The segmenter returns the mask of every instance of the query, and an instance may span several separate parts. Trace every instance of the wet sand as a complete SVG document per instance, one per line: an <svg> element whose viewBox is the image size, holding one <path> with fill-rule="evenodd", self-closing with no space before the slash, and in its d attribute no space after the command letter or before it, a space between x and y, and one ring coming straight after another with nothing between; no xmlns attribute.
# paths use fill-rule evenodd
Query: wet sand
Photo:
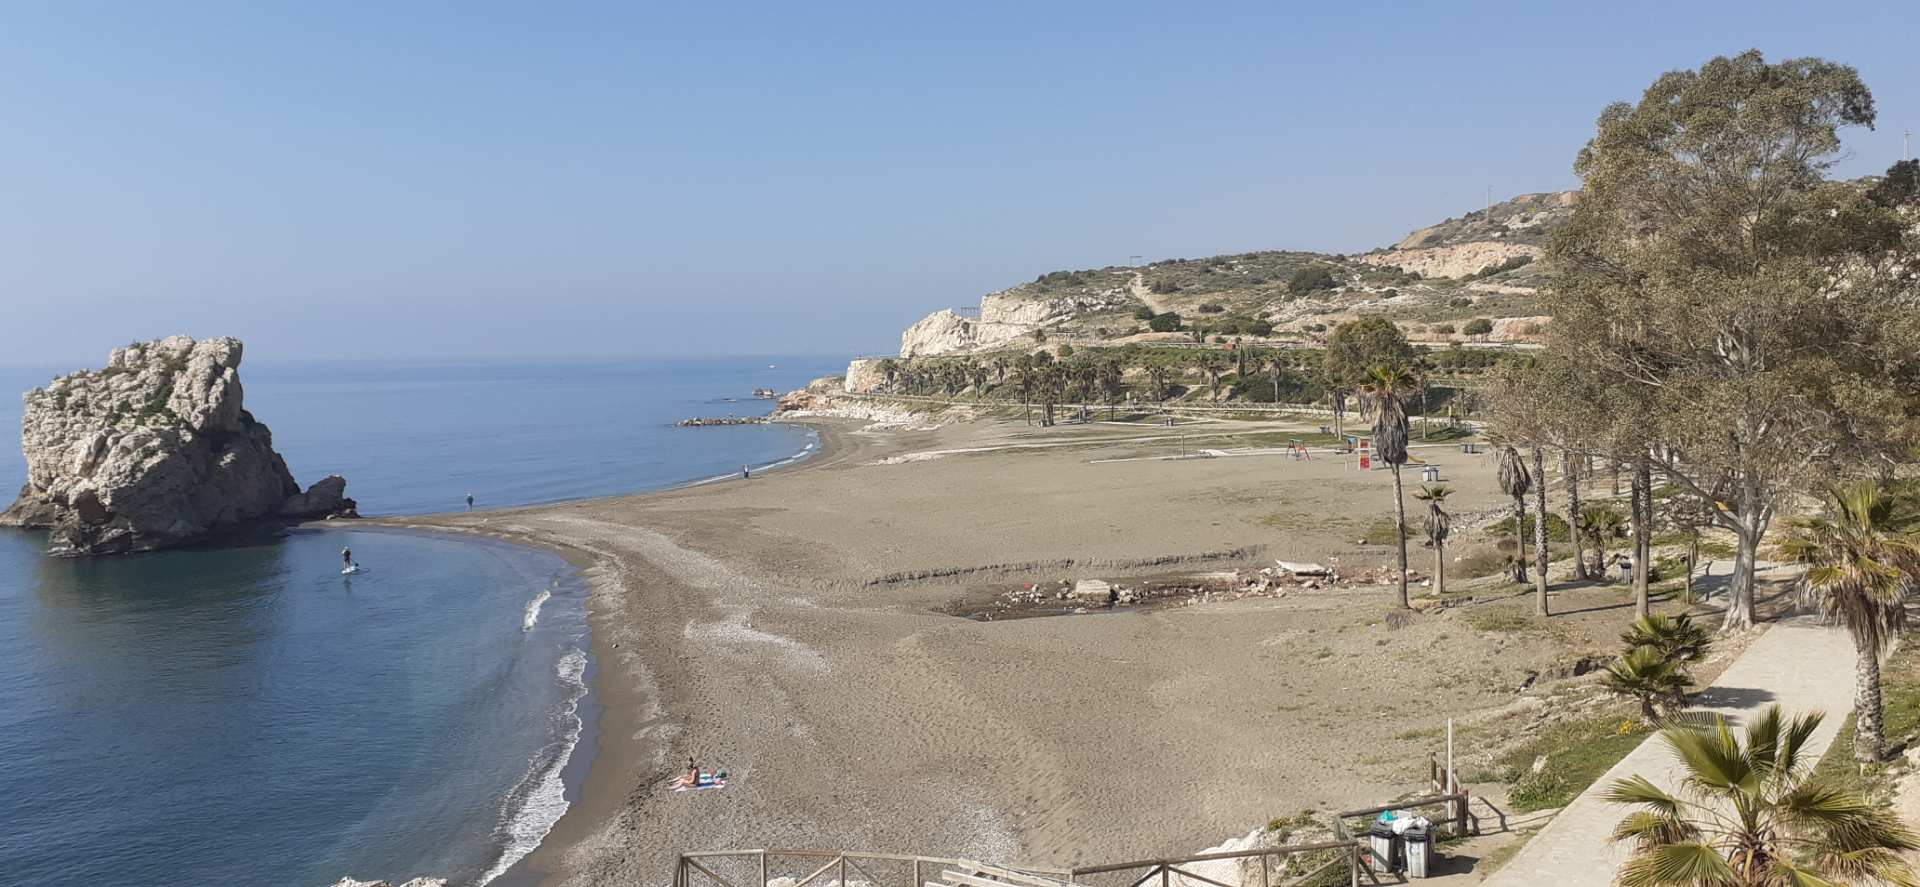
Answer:
<svg viewBox="0 0 1920 887"><path fill-rule="evenodd" d="M1195 851L1305 808L1366 806L1420 786L1434 729L1448 718L1509 703L1529 671L1565 655L1565 637L1473 632L1449 611L1395 630L1384 624L1391 588L1341 589L1182 607L980 623L937 612L956 597L1019 583L1164 574L1172 557L1195 569L1260 568L1275 558L1390 564L1391 548L1356 544L1367 526L1393 512L1390 474L1358 471L1334 457L1299 463L1280 456L1124 461L1176 452L1167 428L1094 425L1040 430L1015 422L982 421L930 431L864 432L857 423L821 421L822 453L794 468L686 489L541 507L417 518L392 523L481 533L557 549L581 566L589 582L601 741L579 800L517 873L555 884L669 884L676 852L773 846L860 849L1063 866ZM1456 513L1500 506L1490 457L1437 446L1415 452L1442 468ZM677 794L665 790L690 755L733 776L725 790ZM1238 424L1184 428L1190 452ZM1424 570L1432 555L1414 547L1413 566Z"/></svg>

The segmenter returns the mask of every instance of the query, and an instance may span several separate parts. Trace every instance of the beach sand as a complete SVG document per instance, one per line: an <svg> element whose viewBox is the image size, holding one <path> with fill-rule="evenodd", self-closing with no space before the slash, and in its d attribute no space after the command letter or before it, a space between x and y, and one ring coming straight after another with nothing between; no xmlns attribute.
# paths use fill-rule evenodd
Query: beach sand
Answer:
<svg viewBox="0 0 1920 887"><path fill-rule="evenodd" d="M991 420L920 431L863 432L856 423L819 422L823 452L793 469L673 491L539 507L411 519L394 523L483 533L556 549L580 564L593 588L590 605L602 719L599 746L579 800L515 874L554 884L670 884L676 852L755 847L843 848L1061 866L1193 852L1305 808L1364 807L1421 787L1443 721L1510 702L1528 673L1566 654L1566 636L1476 633L1449 611L1390 630L1391 587L1292 592L1290 596L983 623L942 613L948 602L1033 582L1136 576L1339 557L1345 566L1392 563L1392 548L1356 544L1367 525L1393 514L1390 474L1358 471L1334 456L1303 463L1277 456L1100 462L1192 450L1232 424L1181 429L1095 425L1045 429ZM1415 451L1442 468L1456 513L1501 507L1490 458L1448 446ZM664 789L691 755L732 775L725 790L675 794ZM1151 567L1124 564L1237 549L1256 554ZM1606 613L1595 638L1617 630L1618 614ZM1409 556L1423 573L1432 555L1416 545ZM939 579L885 581L900 574L943 573Z"/></svg>

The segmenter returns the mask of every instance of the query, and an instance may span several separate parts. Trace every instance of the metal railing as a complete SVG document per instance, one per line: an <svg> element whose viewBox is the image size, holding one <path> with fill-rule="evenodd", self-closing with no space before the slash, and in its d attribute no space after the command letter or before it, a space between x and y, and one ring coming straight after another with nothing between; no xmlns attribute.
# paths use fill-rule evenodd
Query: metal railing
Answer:
<svg viewBox="0 0 1920 887"><path fill-rule="evenodd" d="M924 887L924 873L956 869L971 871L994 870L1011 874L1037 876L1058 882L1070 880L1070 870L1044 867L997 867L963 859L899 854L795 849L753 849L680 853L674 876L674 887L748 887L767 887L775 873L779 863L805 861L810 871L787 887L835 884L844 887L857 882L849 878L856 873L872 887ZM748 864L751 879L730 878L715 870L727 862ZM892 877L876 874L876 870L891 870ZM834 877L822 882L817 880L832 871Z"/></svg>

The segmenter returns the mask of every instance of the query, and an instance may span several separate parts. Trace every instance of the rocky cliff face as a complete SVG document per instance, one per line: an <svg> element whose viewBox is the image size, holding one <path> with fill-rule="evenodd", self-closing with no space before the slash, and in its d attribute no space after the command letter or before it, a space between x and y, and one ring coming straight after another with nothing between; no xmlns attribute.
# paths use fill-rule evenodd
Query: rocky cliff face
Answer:
<svg viewBox="0 0 1920 887"><path fill-rule="evenodd" d="M1392 266L1430 278L1464 278L1518 257L1538 258L1545 252L1538 247L1516 243L1486 242L1470 242L1454 245L1413 249L1397 249L1357 257L1359 261L1376 266Z"/></svg>
<svg viewBox="0 0 1920 887"><path fill-rule="evenodd" d="M243 350L240 341L225 337L200 341L178 336L113 350L106 368L72 373L26 395L21 440L28 465L28 480L15 504L0 516L0 524L50 528L50 553L65 555L124 553L179 546L265 519L320 517L353 514L354 502L344 497L345 479L329 477L302 493L272 445L271 432L244 409L238 372Z"/></svg>

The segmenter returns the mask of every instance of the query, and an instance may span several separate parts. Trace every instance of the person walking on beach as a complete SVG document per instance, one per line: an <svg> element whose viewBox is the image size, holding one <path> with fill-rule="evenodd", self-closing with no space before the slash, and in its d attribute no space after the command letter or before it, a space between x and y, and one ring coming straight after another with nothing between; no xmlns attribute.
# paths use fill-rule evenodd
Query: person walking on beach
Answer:
<svg viewBox="0 0 1920 887"><path fill-rule="evenodd" d="M743 464L742 469L742 479L750 479L750 471L747 465Z"/></svg>
<svg viewBox="0 0 1920 887"><path fill-rule="evenodd" d="M474 494L468 493L465 498L467 510L470 511L473 509L474 501Z"/></svg>

